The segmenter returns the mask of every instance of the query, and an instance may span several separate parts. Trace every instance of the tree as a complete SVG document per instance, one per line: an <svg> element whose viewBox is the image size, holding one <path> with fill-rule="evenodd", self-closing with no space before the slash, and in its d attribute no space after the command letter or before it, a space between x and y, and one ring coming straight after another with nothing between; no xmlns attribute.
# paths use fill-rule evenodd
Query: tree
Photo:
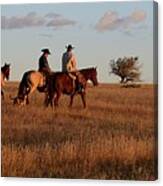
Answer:
<svg viewBox="0 0 163 186"><path fill-rule="evenodd" d="M111 72L109 73L112 73L120 77L121 78L120 83L126 83L130 81L133 82L140 81L140 73L141 75L140 69L141 65L138 62L138 57L128 57L130 58L125 57L123 58L119 58L116 60L111 60L110 62Z"/></svg>

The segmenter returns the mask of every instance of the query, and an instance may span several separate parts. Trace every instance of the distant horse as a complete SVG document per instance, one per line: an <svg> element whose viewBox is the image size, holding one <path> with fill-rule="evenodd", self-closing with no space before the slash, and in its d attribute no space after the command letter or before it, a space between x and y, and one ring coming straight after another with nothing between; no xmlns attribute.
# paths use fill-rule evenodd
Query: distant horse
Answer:
<svg viewBox="0 0 163 186"><path fill-rule="evenodd" d="M19 85L18 93L16 97L14 98L10 98L12 99L14 104L23 105L29 104L29 101L28 96L32 93L37 89L40 92L45 92L46 86L46 78L41 72L32 70L24 73L21 81Z"/></svg>
<svg viewBox="0 0 163 186"><path fill-rule="evenodd" d="M8 80L9 80L10 70L10 64L4 63L6 64L2 67L1 68L1 77L0 75L1 81L1 95L3 100L4 98L4 93L2 89L3 86L4 88L5 83L5 79Z"/></svg>
<svg viewBox="0 0 163 186"><path fill-rule="evenodd" d="M49 78L47 85L47 91L48 97L46 106L47 104L47 107L50 103L52 107L53 105L53 101L55 106L58 106L59 99L61 95L62 94L66 94L70 96L70 102L69 106L71 107L73 103L73 99L76 94L80 94L83 104L84 108L86 108L86 84L89 79L93 84L94 86L98 85L97 77L97 73L96 68L89 68L87 69L83 69L79 71L83 78L82 81L82 85L84 89L84 91L80 92L79 93L77 89L74 90L73 81L73 79L66 73L61 72L53 73Z"/></svg>

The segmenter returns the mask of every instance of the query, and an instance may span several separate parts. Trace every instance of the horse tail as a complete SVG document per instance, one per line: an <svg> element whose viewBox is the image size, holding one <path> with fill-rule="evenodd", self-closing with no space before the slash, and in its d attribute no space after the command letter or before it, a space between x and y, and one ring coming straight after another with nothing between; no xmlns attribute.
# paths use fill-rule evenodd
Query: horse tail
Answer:
<svg viewBox="0 0 163 186"><path fill-rule="evenodd" d="M23 97L27 94L28 94L30 87L29 85L31 84L30 79L30 75L32 71L29 71L24 73L21 81L19 86L18 97Z"/></svg>

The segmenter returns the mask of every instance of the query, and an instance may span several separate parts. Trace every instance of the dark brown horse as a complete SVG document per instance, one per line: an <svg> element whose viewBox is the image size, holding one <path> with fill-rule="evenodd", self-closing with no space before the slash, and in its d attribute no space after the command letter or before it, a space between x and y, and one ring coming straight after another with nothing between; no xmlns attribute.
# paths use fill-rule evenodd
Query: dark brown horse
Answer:
<svg viewBox="0 0 163 186"><path fill-rule="evenodd" d="M80 92L79 93L77 89L74 89L73 83L73 79L66 73L60 72L54 73L49 77L48 86L47 85L48 89L47 91L48 93L47 106L48 106L50 102L52 107L54 102L55 107L56 106L58 106L58 102L61 95L62 94L66 94L70 96L70 102L69 106L71 107L73 103L73 99L76 94L79 94L81 97L83 104L84 108L86 108L86 85L88 80L90 80L93 84L94 86L98 85L97 77L97 73L96 68L90 68L86 69L83 69L79 71L82 79L82 83L83 89L85 91Z"/></svg>
<svg viewBox="0 0 163 186"><path fill-rule="evenodd" d="M9 80L10 70L10 64L8 64L4 63L6 64L2 67L1 68L1 77L0 75L1 79L1 95L4 100L4 93L2 89L2 88L5 84L5 79L8 80Z"/></svg>

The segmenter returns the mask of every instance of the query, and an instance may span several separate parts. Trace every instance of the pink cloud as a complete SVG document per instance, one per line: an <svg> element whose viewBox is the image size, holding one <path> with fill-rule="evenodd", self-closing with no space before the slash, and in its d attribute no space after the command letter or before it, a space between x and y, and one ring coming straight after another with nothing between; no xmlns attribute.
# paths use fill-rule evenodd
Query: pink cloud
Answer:
<svg viewBox="0 0 163 186"><path fill-rule="evenodd" d="M120 29L124 29L128 28L133 25L136 24L143 22L146 18L146 13L144 11L140 10L136 10L129 15L125 17L120 17L117 12L109 11L104 14L100 19L96 25L95 28L97 31L102 32L110 30Z"/></svg>
<svg viewBox="0 0 163 186"><path fill-rule="evenodd" d="M2 16L1 23L1 28L4 29L14 29L19 28L32 27L44 25L45 21L46 20L42 17L38 16L35 12L32 12L24 16L14 16L10 17Z"/></svg>
<svg viewBox="0 0 163 186"><path fill-rule="evenodd" d="M67 18L62 17L62 15L57 14L53 13L49 13L44 16L41 16L35 13L35 12L31 12L26 15L22 16L13 16L11 17L1 16L1 28L4 29L19 29L24 28L45 26L46 27L52 27L56 28L65 26L74 25L76 22Z"/></svg>

